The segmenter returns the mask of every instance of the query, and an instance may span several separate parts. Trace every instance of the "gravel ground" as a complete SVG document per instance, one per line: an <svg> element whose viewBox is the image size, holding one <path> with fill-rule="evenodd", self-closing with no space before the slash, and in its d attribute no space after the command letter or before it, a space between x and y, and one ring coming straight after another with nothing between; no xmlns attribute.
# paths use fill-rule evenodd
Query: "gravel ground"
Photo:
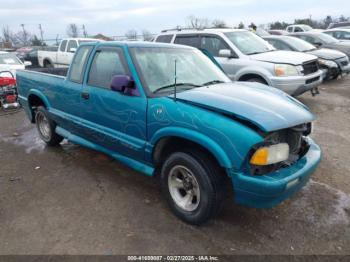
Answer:
<svg viewBox="0 0 350 262"><path fill-rule="evenodd" d="M350 254L350 78L346 77L323 85L319 96L313 97L309 94L301 95L300 100L311 108L318 118L314 126L313 137L323 150L324 158L309 184L293 197L275 208L263 210L245 208L228 201L220 215L214 220L201 227L188 226L172 215L162 197L155 179L143 176L100 153L65 142L58 148L47 148L39 139L35 129L26 118L23 112L7 116L0 116L0 254L217 254Z"/></svg>

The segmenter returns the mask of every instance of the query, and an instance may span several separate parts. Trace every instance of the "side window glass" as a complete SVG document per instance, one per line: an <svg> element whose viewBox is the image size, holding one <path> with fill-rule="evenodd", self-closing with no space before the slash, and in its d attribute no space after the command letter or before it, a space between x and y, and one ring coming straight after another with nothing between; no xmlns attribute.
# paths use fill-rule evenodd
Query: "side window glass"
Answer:
<svg viewBox="0 0 350 262"><path fill-rule="evenodd" d="M221 39L217 37L209 36L202 36L201 39L201 48L206 50L212 54L214 56L218 56L219 54L219 50L224 49L230 49L226 43Z"/></svg>
<svg viewBox="0 0 350 262"><path fill-rule="evenodd" d="M84 46L79 49L76 54L71 65L70 72L70 81L78 83L82 83L83 81L84 70L86 65L87 59L89 55L92 48L91 46Z"/></svg>
<svg viewBox="0 0 350 262"><path fill-rule="evenodd" d="M124 58L123 53L121 49L106 49L96 52L90 70L88 80L89 85L108 89L110 88L111 80L114 75L125 75L129 74Z"/></svg>
<svg viewBox="0 0 350 262"><path fill-rule="evenodd" d="M178 44L190 46L198 48L199 46L199 36L176 36L176 38L174 42L176 44Z"/></svg>
<svg viewBox="0 0 350 262"><path fill-rule="evenodd" d="M170 43L173 37L173 35L161 35L157 37L156 42L166 43Z"/></svg>
<svg viewBox="0 0 350 262"><path fill-rule="evenodd" d="M295 27L295 31L293 32L303 32L303 30L299 27Z"/></svg>
<svg viewBox="0 0 350 262"><path fill-rule="evenodd" d="M67 40L63 40L61 44L60 49L61 52L65 52L67 43Z"/></svg>
<svg viewBox="0 0 350 262"><path fill-rule="evenodd" d="M288 32L292 32L293 27L292 29L292 27L288 27L287 30Z"/></svg>
<svg viewBox="0 0 350 262"><path fill-rule="evenodd" d="M70 51L71 49L72 48L77 48L78 46L76 41L74 40L70 40L68 43L67 52L72 52Z"/></svg>

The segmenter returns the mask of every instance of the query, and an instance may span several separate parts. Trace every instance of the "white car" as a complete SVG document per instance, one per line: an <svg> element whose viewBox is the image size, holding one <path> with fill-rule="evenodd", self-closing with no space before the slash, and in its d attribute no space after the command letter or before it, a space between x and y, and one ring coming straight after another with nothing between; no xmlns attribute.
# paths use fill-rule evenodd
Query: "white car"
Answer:
<svg viewBox="0 0 350 262"><path fill-rule="evenodd" d="M305 32L313 30L313 28L308 25L302 24L293 24L295 25L291 25L287 26L286 31L289 33L301 32Z"/></svg>
<svg viewBox="0 0 350 262"><path fill-rule="evenodd" d="M31 62L27 61L23 62L13 53L6 52L4 51L0 51L0 72L4 72L9 71L15 76L16 74L16 70L25 69L25 66L30 66L31 64Z"/></svg>

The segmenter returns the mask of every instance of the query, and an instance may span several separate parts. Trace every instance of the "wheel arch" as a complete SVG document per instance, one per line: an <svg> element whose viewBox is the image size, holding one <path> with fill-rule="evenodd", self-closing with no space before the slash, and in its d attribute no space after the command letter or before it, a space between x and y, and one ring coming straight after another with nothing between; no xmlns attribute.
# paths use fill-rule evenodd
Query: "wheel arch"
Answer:
<svg viewBox="0 0 350 262"><path fill-rule="evenodd" d="M35 109L39 106L43 106L48 109L50 106L49 102L47 99L40 91L36 90L30 90L28 98L28 105L30 112L30 120L33 124L35 121Z"/></svg>
<svg viewBox="0 0 350 262"><path fill-rule="evenodd" d="M175 127L173 128L166 128L159 131L154 135L150 142L151 146L149 153L150 159L157 167L166 156L169 152L177 150L184 146L195 147L203 151L208 152L213 159L217 162L220 167L227 169L232 168L232 163L225 151L221 148L219 144L214 141L210 138L198 132L190 130L183 128L179 128Z"/></svg>

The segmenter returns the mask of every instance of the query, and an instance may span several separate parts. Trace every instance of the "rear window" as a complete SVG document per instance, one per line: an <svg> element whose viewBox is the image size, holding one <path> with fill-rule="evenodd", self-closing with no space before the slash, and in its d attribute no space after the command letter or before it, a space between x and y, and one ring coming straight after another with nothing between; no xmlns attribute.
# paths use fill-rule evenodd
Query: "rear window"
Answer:
<svg viewBox="0 0 350 262"><path fill-rule="evenodd" d="M161 35L157 37L156 42L166 43L170 43L173 37L173 35Z"/></svg>

